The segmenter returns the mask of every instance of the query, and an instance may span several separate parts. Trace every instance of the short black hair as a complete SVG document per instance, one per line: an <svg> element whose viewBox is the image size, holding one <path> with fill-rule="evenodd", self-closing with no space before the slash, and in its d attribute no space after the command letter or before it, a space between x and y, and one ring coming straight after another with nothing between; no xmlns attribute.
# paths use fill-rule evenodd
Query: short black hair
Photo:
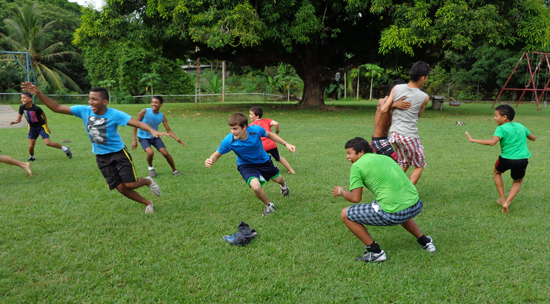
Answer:
<svg viewBox="0 0 550 304"><path fill-rule="evenodd" d="M498 106L495 109L495 111L498 111L501 116L502 116L506 115L508 120L512 122L515 116L515 111L513 107L507 104L503 104Z"/></svg>
<svg viewBox="0 0 550 304"><path fill-rule="evenodd" d="M420 78L424 76L428 76L430 71L430 68L428 64L422 61L417 61L413 66L410 71L410 73L411 81L415 82L419 80Z"/></svg>
<svg viewBox="0 0 550 304"><path fill-rule="evenodd" d="M30 98L32 98L32 94L28 92L23 92L20 94L25 95Z"/></svg>
<svg viewBox="0 0 550 304"><path fill-rule="evenodd" d="M406 84L407 82L400 78L395 80L390 84L388 94L388 96L390 95L392 90L396 85L401 84Z"/></svg>
<svg viewBox="0 0 550 304"><path fill-rule="evenodd" d="M251 111L257 116L260 118L262 118L263 114L263 112L262 108L258 107L253 107L249 110Z"/></svg>
<svg viewBox="0 0 550 304"><path fill-rule="evenodd" d="M109 95L108 90L102 87L93 87L94 88L90 89L90 92L99 92L102 99L103 100L109 100Z"/></svg>
<svg viewBox="0 0 550 304"><path fill-rule="evenodd" d="M365 153L373 153L373 150L369 144L368 141L361 137L355 137L347 142L345 145L345 149L353 148L356 153L360 153L362 151Z"/></svg>
<svg viewBox="0 0 550 304"><path fill-rule="evenodd" d="M153 96L153 99L155 99L159 100L160 103L163 104L163 98L160 96Z"/></svg>

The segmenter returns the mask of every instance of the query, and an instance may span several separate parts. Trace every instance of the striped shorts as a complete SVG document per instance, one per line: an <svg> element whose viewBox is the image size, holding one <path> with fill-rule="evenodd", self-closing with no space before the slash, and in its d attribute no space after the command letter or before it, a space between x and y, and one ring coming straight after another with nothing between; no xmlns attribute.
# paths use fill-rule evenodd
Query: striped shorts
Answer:
<svg viewBox="0 0 550 304"><path fill-rule="evenodd" d="M385 155L390 157L396 161L397 163L398 161L398 156L386 137L372 137L371 144L372 147L375 153Z"/></svg>
<svg viewBox="0 0 550 304"><path fill-rule="evenodd" d="M418 202L412 206L404 210L394 213L387 213L380 208L377 201L375 201L369 204L363 204L353 205L349 207L346 214L349 220L363 225L378 226L393 226L401 224L413 218L419 214L423 208L423 204L419 199Z"/></svg>
<svg viewBox="0 0 550 304"><path fill-rule="evenodd" d="M416 168L425 167L426 165L424 150L419 138L414 138L403 136L395 132L391 132L390 137L390 142L394 147L397 153L399 158L398 162L401 167L406 168L410 167L411 165Z"/></svg>

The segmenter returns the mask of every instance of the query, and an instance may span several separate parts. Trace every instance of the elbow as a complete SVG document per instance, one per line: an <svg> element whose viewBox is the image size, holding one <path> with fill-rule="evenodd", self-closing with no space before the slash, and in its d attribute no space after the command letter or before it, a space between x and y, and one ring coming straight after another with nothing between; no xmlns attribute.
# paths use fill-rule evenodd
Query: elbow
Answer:
<svg viewBox="0 0 550 304"><path fill-rule="evenodd" d="M358 203L362 200L360 198L352 197L354 198L349 198L351 199L347 200L353 203Z"/></svg>

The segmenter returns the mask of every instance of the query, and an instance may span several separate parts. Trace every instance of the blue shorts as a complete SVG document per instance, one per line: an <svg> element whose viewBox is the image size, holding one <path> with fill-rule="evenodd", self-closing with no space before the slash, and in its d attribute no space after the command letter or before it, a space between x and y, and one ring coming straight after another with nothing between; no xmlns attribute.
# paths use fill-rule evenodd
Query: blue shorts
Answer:
<svg viewBox="0 0 550 304"><path fill-rule="evenodd" d="M268 181L277 177L280 175L279 169L275 166L271 160L265 163L257 164L247 164L239 165L237 168L249 187L252 179L257 178L260 182L262 186Z"/></svg>
<svg viewBox="0 0 550 304"><path fill-rule="evenodd" d="M44 125L40 127L33 127L29 126L28 129L28 139L37 139L39 135L43 138L41 139L46 139L50 137L49 134L46 130L46 126Z"/></svg>
<svg viewBox="0 0 550 304"><path fill-rule="evenodd" d="M378 226L393 226L401 224L417 216L422 211L423 204L419 199L418 202L412 206L404 210L394 213L388 213L379 208L377 212L374 206L378 204L377 200L369 204L359 204L350 206L347 211L347 216L349 220L363 225Z"/></svg>
<svg viewBox="0 0 550 304"><path fill-rule="evenodd" d="M271 154L272 157L278 162L280 162L280 157L277 147L276 148L269 150L265 151L269 154Z"/></svg>
<svg viewBox="0 0 550 304"><path fill-rule="evenodd" d="M149 139L139 138L138 136L138 139L143 149L145 150L150 147L153 146L158 150L162 149L160 148L165 148L165 146L163 142L160 137Z"/></svg>

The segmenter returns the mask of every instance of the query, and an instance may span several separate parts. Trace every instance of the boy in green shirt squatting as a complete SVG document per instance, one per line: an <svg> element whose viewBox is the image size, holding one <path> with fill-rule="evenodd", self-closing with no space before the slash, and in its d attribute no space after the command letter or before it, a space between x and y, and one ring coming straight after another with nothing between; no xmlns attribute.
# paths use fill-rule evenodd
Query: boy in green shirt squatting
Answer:
<svg viewBox="0 0 550 304"><path fill-rule="evenodd" d="M423 234L413 219L417 215L421 212L423 205L420 199L416 188L396 162L391 158L384 155L374 154L372 149L366 140L361 137L357 137L348 141L345 146L348 160L353 164L350 173L350 191L346 191L340 186L335 186L332 191L332 196L343 196L348 202L359 203L362 198L363 185L375 195L376 199L373 203L353 205L342 210L341 217L348 229L365 244L366 248L364 255L355 260L367 262L382 262L386 260L386 254L370 235L364 225L377 226L391 226L400 225L416 237L419 244L430 253L436 251L432 238Z"/></svg>
<svg viewBox="0 0 550 304"><path fill-rule="evenodd" d="M494 181L499 194L498 204L502 206L502 213L508 213L511 202L520 190L528 163L528 159L531 155L527 146L527 139L535 142L536 138L526 127L519 123L513 122L515 115L515 110L509 105L505 104L497 107L494 114L494 120L498 126L492 139L486 140L476 140L467 132L465 132L469 141L480 144L493 146L500 141L501 150L501 154L498 159L493 170L494 176ZM510 169L511 171L511 176L513 183L507 199L504 194L504 187L502 177L502 173Z"/></svg>

